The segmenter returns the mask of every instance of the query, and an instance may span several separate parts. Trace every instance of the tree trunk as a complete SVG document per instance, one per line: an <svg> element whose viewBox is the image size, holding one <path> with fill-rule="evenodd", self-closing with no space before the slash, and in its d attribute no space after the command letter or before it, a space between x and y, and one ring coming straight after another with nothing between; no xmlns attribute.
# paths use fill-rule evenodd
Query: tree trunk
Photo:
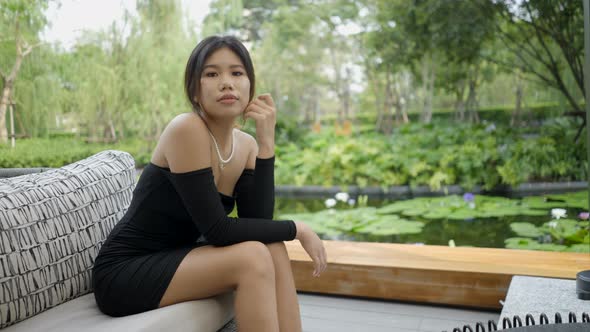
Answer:
<svg viewBox="0 0 590 332"><path fill-rule="evenodd" d="M424 104L422 113L421 118L424 123L430 123L432 118L432 103L434 91L434 87L435 75L433 55L429 54L424 57L423 64L422 76L423 80L424 100Z"/></svg>
<svg viewBox="0 0 590 332"><path fill-rule="evenodd" d="M346 78L342 87L343 88L342 97L343 110L344 114L344 119L349 121L350 117L350 103L350 95L351 97L350 88L350 81L352 74L351 69L347 67L346 70Z"/></svg>
<svg viewBox="0 0 590 332"><path fill-rule="evenodd" d="M473 123L479 123L479 115L477 112L478 107L477 94L476 90L477 88L477 82L479 70L479 66L476 66L473 70L469 78L469 93L468 91L466 106L469 117L469 121Z"/></svg>
<svg viewBox="0 0 590 332"><path fill-rule="evenodd" d="M461 80L460 80L457 87L455 91L456 98L455 105L455 120L459 121L460 122L464 121L465 115L465 102L464 98L465 86L465 80L463 79Z"/></svg>
<svg viewBox="0 0 590 332"><path fill-rule="evenodd" d="M515 90L516 95L515 108L512 114L512 115L510 123L511 126L520 125L522 124L521 116L522 108L523 85L522 83L521 74L518 70L515 84L516 86L516 92Z"/></svg>
<svg viewBox="0 0 590 332"><path fill-rule="evenodd" d="M316 90L313 95L314 101L313 106L314 104L314 114L313 119L314 117L314 123L318 129L321 128L321 111L319 101L319 95Z"/></svg>
<svg viewBox="0 0 590 332"><path fill-rule="evenodd" d="M310 125L312 121L312 106L313 101L309 97L307 100L303 100L303 95L301 98L301 104L304 105L303 124L306 125Z"/></svg>
<svg viewBox="0 0 590 332"><path fill-rule="evenodd" d="M373 89L376 97L375 102L375 108L377 112L375 127L377 131L380 131L381 129L382 124L383 120L383 112L384 108L381 106L384 105L384 101L381 100L381 94L378 92L381 90L378 81L376 77L369 77L373 85Z"/></svg>
<svg viewBox="0 0 590 332"><path fill-rule="evenodd" d="M380 131L385 134L391 134L393 127L392 108L393 104L391 73L387 72L386 75L386 82L385 91L384 104L382 124L380 128Z"/></svg>
<svg viewBox="0 0 590 332"><path fill-rule="evenodd" d="M427 100L428 90L427 92L428 84L428 72L427 59L426 55L423 59L422 64L422 90L424 94L423 98L423 107L421 116L421 120L424 121L426 112L427 112Z"/></svg>
<svg viewBox="0 0 590 332"><path fill-rule="evenodd" d="M393 95L395 99L394 105L395 109L395 118L396 124L408 123L409 121L407 114L405 110L404 104L402 101L403 89L399 81L399 80L403 79L398 75L399 79L396 81Z"/></svg>
<svg viewBox="0 0 590 332"><path fill-rule="evenodd" d="M407 112L407 106L409 98L409 91L413 89L411 81L410 74L406 72L402 72L398 81L398 94L400 98L400 107L402 119L403 123L406 124L410 122Z"/></svg>
<svg viewBox="0 0 590 332"><path fill-rule="evenodd" d="M428 100L426 118L426 123L430 123L432 119L432 107L433 103L434 91L435 76L436 74L434 64L432 60L431 61L431 66L430 73Z"/></svg>
<svg viewBox="0 0 590 332"><path fill-rule="evenodd" d="M8 142L8 136L6 120L6 113L10 100L10 96L12 92L12 82L6 81L3 89L0 101L0 143L4 143L4 144Z"/></svg>
<svg viewBox="0 0 590 332"><path fill-rule="evenodd" d="M18 15L15 22L15 28L16 58L12 69L8 76L1 75L4 82L4 86L0 102L0 144L8 142L8 135L6 125L6 113L12 94L15 80L24 59L32 50L40 44L34 45L29 45L20 35Z"/></svg>

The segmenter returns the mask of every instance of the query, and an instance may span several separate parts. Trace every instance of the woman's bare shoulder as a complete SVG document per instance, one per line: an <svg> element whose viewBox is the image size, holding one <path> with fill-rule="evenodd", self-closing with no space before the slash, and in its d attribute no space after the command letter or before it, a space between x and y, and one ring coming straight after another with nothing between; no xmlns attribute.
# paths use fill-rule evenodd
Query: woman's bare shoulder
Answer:
<svg viewBox="0 0 590 332"><path fill-rule="evenodd" d="M173 172L183 172L210 166L210 161L209 138L204 121L196 114L192 113L183 113L174 117L165 128L159 140L157 149L160 154Z"/></svg>
<svg viewBox="0 0 590 332"><path fill-rule="evenodd" d="M258 145L254 137L248 133L238 129L235 130L238 132L240 138L239 138L241 142L244 142L244 146L246 147L248 151L248 155L253 155L255 160L255 157L258 153Z"/></svg>
<svg viewBox="0 0 590 332"><path fill-rule="evenodd" d="M178 131L195 131L195 129L206 129L205 123L200 116L193 112L189 112L187 113L182 113L177 115L169 122L163 133L170 132L176 133Z"/></svg>

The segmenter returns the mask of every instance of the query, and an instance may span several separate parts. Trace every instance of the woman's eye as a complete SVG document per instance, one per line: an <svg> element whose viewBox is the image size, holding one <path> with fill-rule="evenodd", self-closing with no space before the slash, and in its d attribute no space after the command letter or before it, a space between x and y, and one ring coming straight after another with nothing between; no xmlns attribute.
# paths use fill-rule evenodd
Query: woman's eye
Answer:
<svg viewBox="0 0 590 332"><path fill-rule="evenodd" d="M204 74L206 77L215 77L217 73L213 72L208 72Z"/></svg>
<svg viewBox="0 0 590 332"><path fill-rule="evenodd" d="M232 73L236 76L242 76L244 73L240 71L237 71Z"/></svg>

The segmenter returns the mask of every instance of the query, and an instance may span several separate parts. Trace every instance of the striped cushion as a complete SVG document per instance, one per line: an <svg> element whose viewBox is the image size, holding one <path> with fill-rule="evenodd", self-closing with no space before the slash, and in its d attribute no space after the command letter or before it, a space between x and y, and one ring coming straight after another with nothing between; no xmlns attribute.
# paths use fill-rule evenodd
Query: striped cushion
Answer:
<svg viewBox="0 0 590 332"><path fill-rule="evenodd" d="M63 167L40 173L24 175L0 180L0 329L25 319L69 300L91 292L91 269L99 249L109 232L125 213L129 205L135 185L135 170L133 157L125 152L108 150Z"/></svg>

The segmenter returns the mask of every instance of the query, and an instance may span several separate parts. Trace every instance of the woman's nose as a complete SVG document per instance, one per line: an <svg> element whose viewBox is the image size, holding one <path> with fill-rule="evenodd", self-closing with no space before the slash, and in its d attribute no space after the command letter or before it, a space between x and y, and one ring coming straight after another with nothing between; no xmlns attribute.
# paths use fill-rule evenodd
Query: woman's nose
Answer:
<svg viewBox="0 0 590 332"><path fill-rule="evenodd" d="M230 77L228 77L224 75L224 76L221 77L220 84L220 89L222 90L227 88L229 89L233 89L233 83Z"/></svg>

